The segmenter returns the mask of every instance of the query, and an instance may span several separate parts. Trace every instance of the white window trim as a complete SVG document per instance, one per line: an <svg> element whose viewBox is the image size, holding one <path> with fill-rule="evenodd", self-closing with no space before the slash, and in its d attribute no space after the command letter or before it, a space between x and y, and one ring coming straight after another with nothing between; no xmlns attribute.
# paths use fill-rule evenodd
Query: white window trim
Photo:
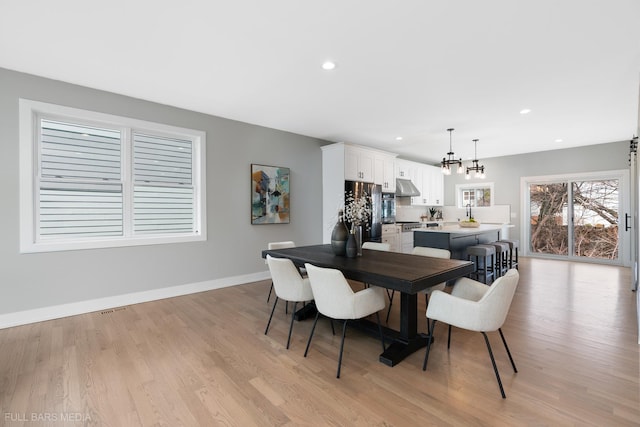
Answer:
<svg viewBox="0 0 640 427"><path fill-rule="evenodd" d="M20 253L27 253L104 248L203 241L207 239L206 216L206 133L201 131L90 111L25 99L19 99L19 201L20 223ZM105 125L120 127L124 126L138 130L146 130L177 136L185 136L194 140L193 184L196 189L194 220L196 232L188 235L156 235L108 237L38 242L35 223L36 213L36 190L35 186L38 163L38 153L36 140L38 129L36 117L41 114L60 116L67 119L74 118L85 121L89 120ZM130 173L130 165L126 160L123 164L124 172ZM129 157L129 153L123 153L123 157ZM131 147L124 147L125 152ZM129 215L125 209L124 215Z"/></svg>
<svg viewBox="0 0 640 427"><path fill-rule="evenodd" d="M495 195L494 190L494 182L475 182L477 183L457 184L455 185L456 199L456 207L460 208L464 208L466 206L462 206L462 195L461 197L462 190L469 189L486 188L490 188L491 194L490 206L482 206L474 207L474 209L481 209L490 207L494 206Z"/></svg>

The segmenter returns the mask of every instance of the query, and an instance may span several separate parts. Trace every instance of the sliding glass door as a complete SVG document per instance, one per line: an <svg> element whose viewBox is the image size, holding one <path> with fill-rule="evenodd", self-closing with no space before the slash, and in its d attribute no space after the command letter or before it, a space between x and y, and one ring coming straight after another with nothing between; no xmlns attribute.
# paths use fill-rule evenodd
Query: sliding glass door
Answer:
<svg viewBox="0 0 640 427"><path fill-rule="evenodd" d="M528 214L528 223L526 228L528 254L571 259L595 260L619 264L627 263L621 258L621 249L627 240L623 233L624 220L621 224L620 218L624 218L625 199L622 195L626 180L623 172L606 175L526 178L525 203Z"/></svg>

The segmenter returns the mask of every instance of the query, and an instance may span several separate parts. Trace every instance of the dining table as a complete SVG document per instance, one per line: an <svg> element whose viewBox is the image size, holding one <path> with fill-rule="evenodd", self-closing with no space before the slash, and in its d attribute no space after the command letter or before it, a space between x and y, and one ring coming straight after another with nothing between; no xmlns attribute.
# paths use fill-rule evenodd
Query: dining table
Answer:
<svg viewBox="0 0 640 427"><path fill-rule="evenodd" d="M408 356L427 345L428 340L433 338L427 334L418 332L418 294L423 290L440 283L454 280L467 275L474 270L473 262L461 260L435 258L401 253L362 249L362 255L351 258L334 254L331 244L323 244L262 251L262 257L270 256L290 259L298 267L304 267L305 262L319 267L339 269L347 279L400 292L400 331L385 327L384 331L385 339L392 341L379 357L379 361L389 366L394 366Z"/></svg>

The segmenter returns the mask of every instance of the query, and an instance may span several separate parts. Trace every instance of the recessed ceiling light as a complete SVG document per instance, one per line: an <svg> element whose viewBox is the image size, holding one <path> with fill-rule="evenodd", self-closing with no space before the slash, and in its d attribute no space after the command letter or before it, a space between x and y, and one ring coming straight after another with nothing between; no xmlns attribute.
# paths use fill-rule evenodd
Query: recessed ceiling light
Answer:
<svg viewBox="0 0 640 427"><path fill-rule="evenodd" d="M402 136L398 136L394 139L396 139L396 141L400 141L404 139L403 138Z"/></svg>
<svg viewBox="0 0 640 427"><path fill-rule="evenodd" d="M523 108L520 112L520 114L524 115L530 113L531 111L530 109L526 108L524 110Z"/></svg>
<svg viewBox="0 0 640 427"><path fill-rule="evenodd" d="M325 70L332 70L336 68L336 63L332 61L326 61L322 64L322 68Z"/></svg>
<svg viewBox="0 0 640 427"><path fill-rule="evenodd" d="M554 142L559 143L563 142L563 139L558 138L557 140L556 138Z"/></svg>

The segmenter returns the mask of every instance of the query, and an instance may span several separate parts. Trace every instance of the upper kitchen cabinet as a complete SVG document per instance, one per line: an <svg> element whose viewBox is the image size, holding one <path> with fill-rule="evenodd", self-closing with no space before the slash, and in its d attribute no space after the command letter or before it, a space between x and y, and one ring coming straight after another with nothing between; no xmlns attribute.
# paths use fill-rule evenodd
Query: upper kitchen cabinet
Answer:
<svg viewBox="0 0 640 427"><path fill-rule="evenodd" d="M417 206L426 205L425 190L424 186L423 173L423 169L421 164L415 163L410 171L410 178L419 191L420 195L411 198L411 204Z"/></svg>
<svg viewBox="0 0 640 427"><path fill-rule="evenodd" d="M430 198L430 205L437 206L444 206L444 177L440 167L434 166L430 166Z"/></svg>
<svg viewBox="0 0 640 427"><path fill-rule="evenodd" d="M410 179L420 192L420 196L411 197L411 204L417 206L442 206L444 201L443 198L444 188L443 177L439 167L424 164L410 161L396 159L396 178Z"/></svg>
<svg viewBox="0 0 640 427"><path fill-rule="evenodd" d="M353 181L374 182L374 153L368 150L344 145L344 151L345 167L344 171L345 175L345 180Z"/></svg>
<svg viewBox="0 0 640 427"><path fill-rule="evenodd" d="M444 190L443 175L440 168L438 167L427 165L423 165L420 170L422 180L421 183L421 196L418 202L414 203L415 204L429 206L443 206L443 192Z"/></svg>
<svg viewBox="0 0 640 427"><path fill-rule="evenodd" d="M396 189L395 174L395 156L381 153L376 153L374 160L374 184L378 184L382 186L382 192L387 193L395 193Z"/></svg>
<svg viewBox="0 0 640 427"><path fill-rule="evenodd" d="M405 160L396 160L395 165L395 172L396 178L407 179L411 179L411 173L413 169L413 162Z"/></svg>

